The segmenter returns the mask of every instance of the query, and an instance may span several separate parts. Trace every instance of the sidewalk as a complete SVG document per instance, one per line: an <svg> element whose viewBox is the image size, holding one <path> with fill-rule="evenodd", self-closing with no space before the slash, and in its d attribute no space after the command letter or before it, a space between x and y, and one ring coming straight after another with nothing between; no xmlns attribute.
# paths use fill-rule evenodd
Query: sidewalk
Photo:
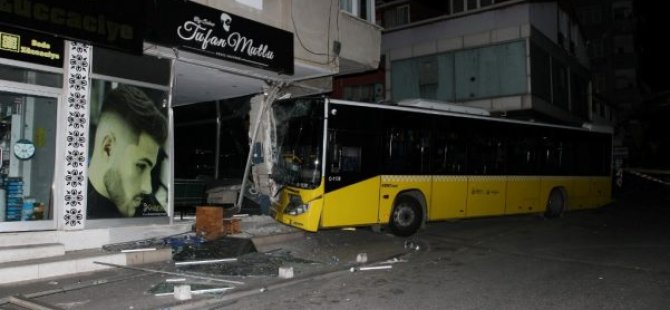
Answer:
<svg viewBox="0 0 670 310"><path fill-rule="evenodd" d="M198 309L203 307L261 293L265 290L276 289L301 281L346 272L353 266L361 265L356 260L358 254L366 253L368 264L405 254L404 239L365 230L328 230L317 233L306 233L275 222L267 217L253 217L242 220L242 233L222 238L204 247L189 245L173 247L173 260L137 266L136 269L118 268L109 270L30 282L17 283L10 285L0 285L0 307L7 307L6 297L21 294L32 300L67 309ZM172 286L189 283L192 291L208 289L216 293L193 294L192 299L185 301L175 300ZM232 261L209 264L177 265L174 261L192 262L204 256L209 256L208 260L227 258L236 259ZM281 266L286 270L292 268L293 278L285 279L277 277ZM184 282L170 283L166 280L178 280ZM240 254L230 256L231 252Z"/></svg>

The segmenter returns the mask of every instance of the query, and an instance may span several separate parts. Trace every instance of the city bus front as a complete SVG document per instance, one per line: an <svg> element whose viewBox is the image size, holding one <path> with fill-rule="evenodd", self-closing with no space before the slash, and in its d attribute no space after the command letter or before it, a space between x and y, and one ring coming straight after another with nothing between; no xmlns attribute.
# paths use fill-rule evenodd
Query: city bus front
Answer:
<svg viewBox="0 0 670 310"><path fill-rule="evenodd" d="M280 101L273 104L272 111L273 121L275 128L275 161L273 167L272 178L279 187L278 196L274 201L272 208L274 218L279 222L308 231L317 231L323 202L324 185L323 176L324 120L324 110L325 100L321 98L300 98Z"/></svg>

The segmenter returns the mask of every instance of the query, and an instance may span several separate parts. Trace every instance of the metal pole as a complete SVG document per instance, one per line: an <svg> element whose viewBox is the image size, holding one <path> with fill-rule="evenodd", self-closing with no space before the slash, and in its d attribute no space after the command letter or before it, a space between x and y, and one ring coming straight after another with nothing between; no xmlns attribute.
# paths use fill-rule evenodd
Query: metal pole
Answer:
<svg viewBox="0 0 670 310"><path fill-rule="evenodd" d="M279 90L284 84L272 84L267 92L267 94L261 104L260 111L259 111L254 125L254 129L251 138L251 142L247 158L243 177L240 192L237 203L234 208L233 213L237 213L240 211L243 200L245 188L251 164L252 155L254 146L256 142L256 138L264 112L269 107L276 97Z"/></svg>
<svg viewBox="0 0 670 310"><path fill-rule="evenodd" d="M221 112L220 106L221 102L218 100L215 101L216 107L216 131L215 154L215 162L214 160L215 168L214 177L217 181L219 178L220 159L221 141L221 129L222 125Z"/></svg>

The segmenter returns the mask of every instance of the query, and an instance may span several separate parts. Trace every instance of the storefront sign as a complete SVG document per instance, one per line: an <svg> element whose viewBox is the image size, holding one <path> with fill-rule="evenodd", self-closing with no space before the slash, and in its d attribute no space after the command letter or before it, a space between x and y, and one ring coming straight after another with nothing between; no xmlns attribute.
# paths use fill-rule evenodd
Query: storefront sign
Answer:
<svg viewBox="0 0 670 310"><path fill-rule="evenodd" d="M0 27L0 58L5 58L35 63L57 67L62 67L63 63L63 40L55 37L7 27Z"/></svg>
<svg viewBox="0 0 670 310"><path fill-rule="evenodd" d="M150 23L151 27L147 40L208 56L227 60L281 73L290 75L294 73L293 58L293 33L262 24L254 21L198 4L186 1L168 1L164 0L155 2L155 7L151 9Z"/></svg>
<svg viewBox="0 0 670 310"><path fill-rule="evenodd" d="M145 16L145 4L141 1L72 0L51 1L43 0L0 0L0 23L8 25L56 35L76 41L82 41L94 45L127 51L138 54L142 53L143 35L142 21Z"/></svg>

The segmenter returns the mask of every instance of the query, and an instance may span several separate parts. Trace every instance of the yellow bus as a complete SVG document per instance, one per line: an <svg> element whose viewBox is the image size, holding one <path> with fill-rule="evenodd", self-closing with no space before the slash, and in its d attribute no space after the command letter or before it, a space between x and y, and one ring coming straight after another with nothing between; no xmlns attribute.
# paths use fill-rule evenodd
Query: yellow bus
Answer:
<svg viewBox="0 0 670 310"><path fill-rule="evenodd" d="M281 187L272 206L272 214L277 221L311 232L324 228L380 225L387 225L394 234L404 237L413 234L428 221L542 212L546 217L557 217L565 211L603 206L611 202L611 173L612 131L587 126L575 127L491 117L478 110L448 111L433 103L432 108L395 105L371 104L322 98L300 98L275 102L272 107L276 158L273 169L273 179Z"/></svg>

